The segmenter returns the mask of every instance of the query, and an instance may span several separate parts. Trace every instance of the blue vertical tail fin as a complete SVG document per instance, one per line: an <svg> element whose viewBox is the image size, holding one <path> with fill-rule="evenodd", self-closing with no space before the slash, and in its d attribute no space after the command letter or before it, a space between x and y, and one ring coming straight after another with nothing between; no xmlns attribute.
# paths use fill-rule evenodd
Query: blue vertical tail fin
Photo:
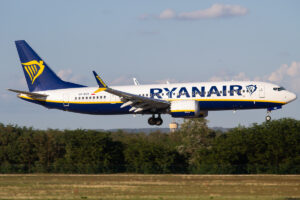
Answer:
<svg viewBox="0 0 300 200"><path fill-rule="evenodd" d="M23 40L15 41L16 46L27 83L30 92L48 90L59 89L72 88L85 87L85 86L64 81L59 78L51 69L27 43Z"/></svg>

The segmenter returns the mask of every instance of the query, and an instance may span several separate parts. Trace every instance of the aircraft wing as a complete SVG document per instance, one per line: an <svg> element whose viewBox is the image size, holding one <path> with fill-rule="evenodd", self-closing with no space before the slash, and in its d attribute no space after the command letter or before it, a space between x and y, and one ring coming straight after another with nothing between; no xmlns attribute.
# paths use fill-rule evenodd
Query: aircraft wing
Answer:
<svg viewBox="0 0 300 200"><path fill-rule="evenodd" d="M93 72L94 74L97 82L100 88L93 93L96 93L101 91L105 91L114 95L119 96L124 103L121 106L121 108L129 106L133 107L129 110L136 113L141 112L145 112L149 111L152 112L156 112L161 111L159 112L164 112L170 107L170 103L167 101L151 98L141 96L117 90L114 89L107 86L103 81L97 74L94 70Z"/></svg>
<svg viewBox="0 0 300 200"><path fill-rule="evenodd" d="M30 97L35 98L44 98L48 96L49 95L42 94L31 92L16 90L12 89L8 89L9 91L21 94L25 94Z"/></svg>

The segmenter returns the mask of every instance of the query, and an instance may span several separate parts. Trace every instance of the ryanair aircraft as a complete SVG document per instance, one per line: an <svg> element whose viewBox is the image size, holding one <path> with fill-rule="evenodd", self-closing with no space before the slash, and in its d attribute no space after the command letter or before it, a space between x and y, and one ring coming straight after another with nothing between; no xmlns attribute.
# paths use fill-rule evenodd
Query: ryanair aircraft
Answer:
<svg viewBox="0 0 300 200"><path fill-rule="evenodd" d="M273 110L280 109L284 105L296 99L296 95L277 85L263 82L245 81L211 82L163 84L140 85L135 79L135 85L129 86L116 86L110 87L98 76L96 72L93 72L99 87L90 87L61 80L27 43L23 40L15 42L25 76L28 85L29 91L24 91L9 89L10 91L18 93L19 98L29 102L38 104L50 109L57 109L79 113L98 115L135 114L147 114L152 115L147 122L151 125L161 125L163 121L160 114L169 114L173 117L192 118L207 117L208 111L227 110L254 109L267 109L266 121L271 120L270 113Z"/></svg>

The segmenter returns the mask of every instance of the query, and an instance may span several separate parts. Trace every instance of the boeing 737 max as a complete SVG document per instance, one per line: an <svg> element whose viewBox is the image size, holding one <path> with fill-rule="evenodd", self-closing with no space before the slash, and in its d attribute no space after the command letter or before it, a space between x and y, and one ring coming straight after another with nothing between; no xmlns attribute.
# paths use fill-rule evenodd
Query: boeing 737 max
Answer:
<svg viewBox="0 0 300 200"><path fill-rule="evenodd" d="M267 109L266 121L271 119L269 114L272 110L279 109L284 105L296 99L296 95L277 85L265 82L243 81L215 82L211 82L164 84L141 85L137 83L131 86L117 86L111 87L107 86L99 76L93 71L99 87L88 87L83 85L67 82L60 79L23 39L15 42L25 76L28 85L29 91L9 90L17 93L19 98L29 102L38 104L50 109L57 109L79 113L99 115L130 114L148 114L152 115L147 122L151 125L160 125L164 122L161 118L161 114L169 114L173 117L191 118L206 117L209 111L226 110L255 109Z"/></svg>

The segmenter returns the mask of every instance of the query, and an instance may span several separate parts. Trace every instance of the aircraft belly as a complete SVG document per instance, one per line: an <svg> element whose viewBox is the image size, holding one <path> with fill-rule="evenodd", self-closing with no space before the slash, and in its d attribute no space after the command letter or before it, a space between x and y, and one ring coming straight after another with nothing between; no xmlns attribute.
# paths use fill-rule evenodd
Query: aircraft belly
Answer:
<svg viewBox="0 0 300 200"><path fill-rule="evenodd" d="M98 115L104 114L102 115L109 114L128 114L129 112L129 108L120 108L121 104L122 103L114 103L116 104L106 103L108 104L103 103L97 104L98 103L90 104L81 104L69 103L68 106L65 106L61 103L53 103L47 102L47 106L50 107L54 108L55 107L58 109L64 110L72 112L90 114L96 114L94 115L100 114Z"/></svg>
<svg viewBox="0 0 300 200"><path fill-rule="evenodd" d="M82 103L69 103L66 107L63 102L51 102L41 101L33 99L27 99L21 98L24 100L29 102L38 104L46 107L50 109L58 109L72 112L88 114L101 115L127 114L132 114L132 112L129 112L130 106L125 107L121 108L122 103L86 103L88 104ZM201 110L229 110L250 109L269 108L281 106L283 105L280 103L264 101L218 101L204 100L200 100L199 105Z"/></svg>
<svg viewBox="0 0 300 200"><path fill-rule="evenodd" d="M201 110L232 110L237 109L235 110L242 109L252 109L267 108L274 107L282 105L283 104L278 103L268 102L263 102L245 101L199 101L199 105Z"/></svg>

